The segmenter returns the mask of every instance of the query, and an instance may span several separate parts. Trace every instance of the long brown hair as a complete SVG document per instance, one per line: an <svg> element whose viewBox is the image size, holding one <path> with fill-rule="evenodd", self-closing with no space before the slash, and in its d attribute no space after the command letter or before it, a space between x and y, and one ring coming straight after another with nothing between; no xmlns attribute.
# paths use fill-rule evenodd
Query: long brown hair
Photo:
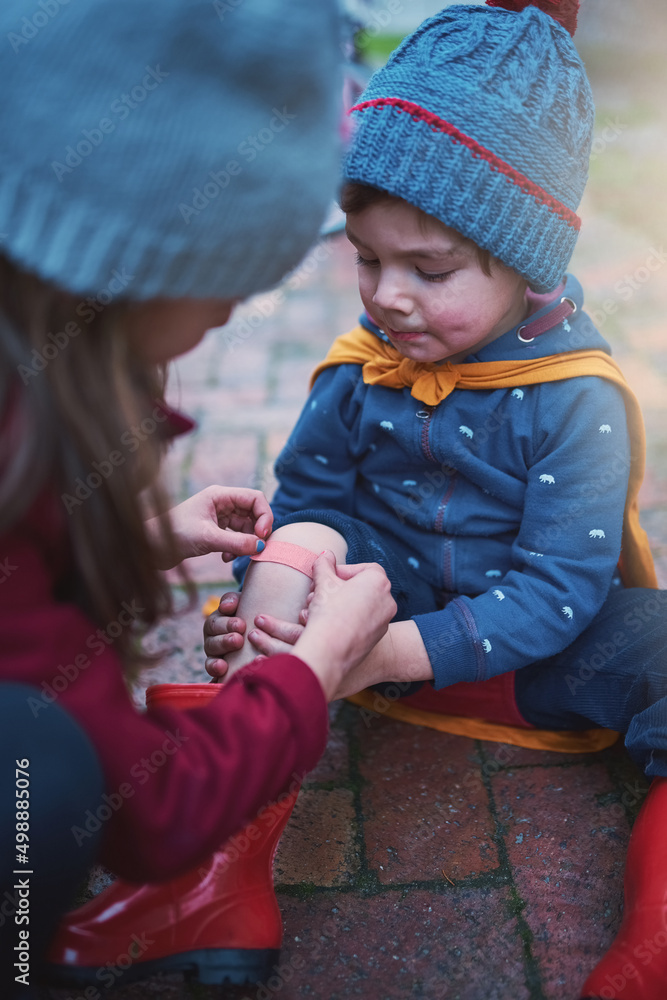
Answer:
<svg viewBox="0 0 667 1000"><path fill-rule="evenodd" d="M65 580L53 581L101 628L117 620L124 603L141 610L138 620L147 626L171 609L171 592L160 571L144 526L144 517L169 507L157 476L162 452L161 421L151 417L162 395L164 376L135 356L123 331L125 304L109 301L110 294L88 297L74 296L20 269L0 255L0 532L11 530L43 494L62 505L62 520L69 543L71 568ZM124 627L114 643L128 671L140 661L135 626ZM174 540L166 517L162 524L162 547L173 554ZM142 423L149 433L135 431Z"/></svg>

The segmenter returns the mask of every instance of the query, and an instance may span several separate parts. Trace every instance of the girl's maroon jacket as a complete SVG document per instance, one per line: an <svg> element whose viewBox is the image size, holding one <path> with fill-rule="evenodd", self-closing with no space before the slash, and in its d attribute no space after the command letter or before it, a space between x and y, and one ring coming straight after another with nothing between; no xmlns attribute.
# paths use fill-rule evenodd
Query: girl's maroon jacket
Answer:
<svg viewBox="0 0 667 1000"><path fill-rule="evenodd" d="M118 658L102 631L73 604L57 600L57 590L68 569L64 516L56 499L41 498L25 519L0 541L0 679L34 686L29 702L37 723L57 703L67 710L86 732L97 753L106 779L106 796L98 805L104 833L100 860L120 876L138 882L166 879L197 864L308 772L321 756L326 742L328 719L326 699L316 676L299 658L284 654L241 670L208 706L188 711L160 709L141 714L134 708ZM76 835L83 839L98 820L83 809ZM124 609L119 609L119 621L127 623L135 609L130 598Z"/></svg>

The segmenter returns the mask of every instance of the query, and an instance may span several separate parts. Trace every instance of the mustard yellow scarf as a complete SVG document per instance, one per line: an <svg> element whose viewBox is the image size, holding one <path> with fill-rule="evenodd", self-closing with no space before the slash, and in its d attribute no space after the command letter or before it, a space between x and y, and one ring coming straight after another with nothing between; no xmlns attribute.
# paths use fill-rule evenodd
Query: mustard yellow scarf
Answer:
<svg viewBox="0 0 667 1000"><path fill-rule="evenodd" d="M414 398L430 406L438 405L455 389L496 389L592 375L608 379L620 388L625 402L631 446L631 465L625 509L619 568L624 585L657 588L657 579L647 537L639 522L638 494L645 470L645 432L639 404L617 365L604 351L585 350L522 361L505 361L465 364L420 364L405 358L390 345L383 342L361 325L335 340L325 360L315 370L312 381L327 367L347 363L361 364L365 384L410 389ZM399 702L388 706L383 713L398 720L472 738L558 752L596 752L614 744L619 735L611 730L559 731L524 728L472 718L420 710ZM377 693L367 689L347 699L372 712Z"/></svg>
<svg viewBox="0 0 667 1000"><path fill-rule="evenodd" d="M604 351L591 349L531 359L461 364L424 364L411 361L362 326L358 326L335 340L325 359L314 371L311 385L325 368L346 363L362 364L363 381L367 384L410 389L412 397L430 406L436 406L450 395L455 388L488 390L515 387L582 376L596 376L610 380L620 388L625 403L631 447L631 465L625 509L619 570L625 587L658 587L653 560L646 534L639 522L638 494L644 476L646 447L643 419L638 402L616 363Z"/></svg>

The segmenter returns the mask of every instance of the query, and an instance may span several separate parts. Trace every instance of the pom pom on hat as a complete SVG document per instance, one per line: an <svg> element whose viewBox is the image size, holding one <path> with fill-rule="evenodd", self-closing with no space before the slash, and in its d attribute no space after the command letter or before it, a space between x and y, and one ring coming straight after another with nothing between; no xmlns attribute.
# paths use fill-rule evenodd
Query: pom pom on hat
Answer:
<svg viewBox="0 0 667 1000"><path fill-rule="evenodd" d="M492 7L501 7L511 11L520 12L528 6L536 7L552 17L557 21L568 31L570 35L574 36L577 26L577 19L580 5L579 0L486 0L486 5Z"/></svg>

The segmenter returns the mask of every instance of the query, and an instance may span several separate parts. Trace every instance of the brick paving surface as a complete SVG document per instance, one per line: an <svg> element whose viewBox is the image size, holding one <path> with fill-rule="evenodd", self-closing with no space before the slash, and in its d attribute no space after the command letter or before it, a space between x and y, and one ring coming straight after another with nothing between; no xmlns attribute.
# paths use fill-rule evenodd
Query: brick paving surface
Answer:
<svg viewBox="0 0 667 1000"><path fill-rule="evenodd" d="M619 745L593 756L560 755L453 737L381 718L364 722L356 708L340 703L331 706L331 731L326 754L306 782L276 857L275 871L286 939L278 968L266 985L224 990L186 986L176 977L160 977L117 991L118 1000L143 997L318 998L440 998L460 1000L576 1000L581 982L612 941L620 920L624 858L631 826L649 785ZM591 185L582 209L585 225L573 266L585 288L588 302L642 402L647 425L649 469L641 496L644 523L652 540L662 586L667 585L667 328L667 270L661 257L667 218L656 162L665 155L665 113L653 52L601 50L589 20L584 26L598 105L599 136L609 118L621 122L593 161ZM176 500L214 481L273 491L272 465L306 397L308 375L335 335L354 325L359 310L351 250L340 235L317 247L283 288L242 305L228 328L210 332L198 349L174 365L169 398L199 420L199 431L177 443L168 460L167 477ZM146 673L143 682L204 680L200 611L196 607L162 624L151 638L151 648L165 653L160 666ZM230 569L214 555L189 562L201 601L232 586ZM47 991L54 1000L78 995L68 991ZM644 0L639 15L647 17L655 6ZM591 0L590 13L600 13L598 0ZM608 4L618 18L621 6Z"/></svg>

